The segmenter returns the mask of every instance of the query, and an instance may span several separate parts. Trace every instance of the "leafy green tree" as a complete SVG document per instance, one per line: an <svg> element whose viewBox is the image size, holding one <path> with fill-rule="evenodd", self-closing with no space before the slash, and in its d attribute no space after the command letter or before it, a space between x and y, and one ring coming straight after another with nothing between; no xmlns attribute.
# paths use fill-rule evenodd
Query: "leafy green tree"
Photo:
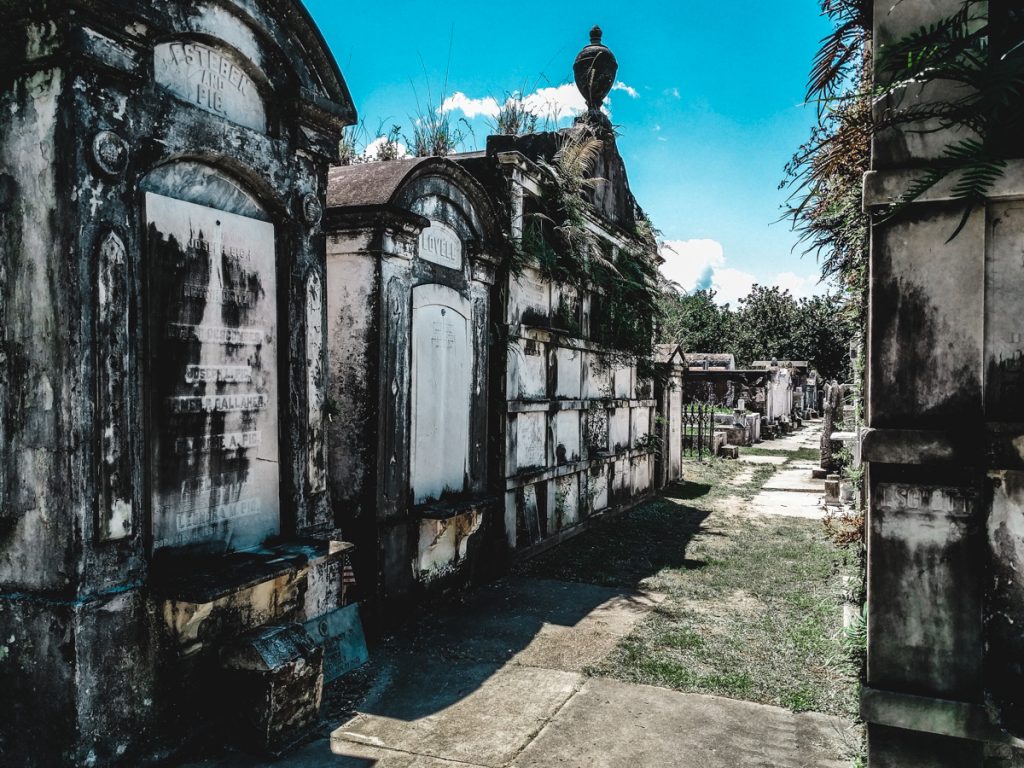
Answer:
<svg viewBox="0 0 1024 768"><path fill-rule="evenodd" d="M837 294L797 300L787 291L776 287L755 285L748 296L742 299L736 309L715 304L715 291L703 290L686 293L668 290L661 297L661 319L658 335L659 343L681 343L685 352L720 352L733 354L739 367L749 366L754 360L804 360L826 377L846 381L850 379L849 361L850 345L858 328L857 317L848 311L847 301Z"/></svg>
<svg viewBox="0 0 1024 768"><path fill-rule="evenodd" d="M847 303L840 295L832 294L798 301L797 322L793 351L795 359L807 359L825 378L851 382L852 373L850 366L850 348L858 327L857 319L847 311Z"/></svg>
<svg viewBox="0 0 1024 768"><path fill-rule="evenodd" d="M661 317L658 332L658 343L680 343L685 351L702 352L732 351L735 333L734 316L727 306L722 307L715 303L715 290L701 290L685 293L672 289L666 289L660 297Z"/></svg>
<svg viewBox="0 0 1024 768"><path fill-rule="evenodd" d="M740 300L737 312L735 356L739 364L748 365L755 360L792 359L799 325L797 303L790 293L775 286L754 285L748 296Z"/></svg>

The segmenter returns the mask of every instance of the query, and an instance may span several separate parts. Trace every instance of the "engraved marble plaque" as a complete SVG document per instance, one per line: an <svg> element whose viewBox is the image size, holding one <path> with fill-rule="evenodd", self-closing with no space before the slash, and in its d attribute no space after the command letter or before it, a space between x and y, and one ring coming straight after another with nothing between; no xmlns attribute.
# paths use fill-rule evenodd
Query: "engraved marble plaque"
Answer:
<svg viewBox="0 0 1024 768"><path fill-rule="evenodd" d="M255 546L279 530L279 489L277 359L277 301L274 227L270 223L147 192L145 200L148 231L150 420L148 442L151 463L153 548L201 545L212 550L237 550Z"/></svg>
<svg viewBox="0 0 1024 768"><path fill-rule="evenodd" d="M453 269L462 270L462 242L457 232L442 222L431 221L430 226L423 230L418 240L418 254L421 259Z"/></svg>
<svg viewBox="0 0 1024 768"><path fill-rule="evenodd" d="M261 132L266 131L266 115L262 98L254 82L244 70L238 57L227 51L194 41L173 41L159 44L154 48L154 75L156 82L180 98L221 117Z"/></svg>
<svg viewBox="0 0 1024 768"><path fill-rule="evenodd" d="M473 364L470 324L470 302L452 289L439 285L421 285L413 289L412 348L412 443L410 481L416 503L436 500L448 492L465 491L469 454L469 429L471 406L471 380Z"/></svg>
<svg viewBox="0 0 1024 768"><path fill-rule="evenodd" d="M988 211L988 233L986 253L985 319L985 346L986 368L985 375L986 413L989 420L1019 420L1024 418L1024 319L1013 310L1024 291L1024 201L990 204Z"/></svg>

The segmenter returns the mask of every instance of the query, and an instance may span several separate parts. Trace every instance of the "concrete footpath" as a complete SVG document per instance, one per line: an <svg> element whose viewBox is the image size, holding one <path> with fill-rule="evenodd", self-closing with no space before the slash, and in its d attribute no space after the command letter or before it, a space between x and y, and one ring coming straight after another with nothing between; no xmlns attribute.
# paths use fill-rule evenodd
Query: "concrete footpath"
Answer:
<svg viewBox="0 0 1024 768"><path fill-rule="evenodd" d="M763 515L778 515L820 519L824 517L826 510L824 504L824 481L812 478L812 470L819 464L805 460L799 460L788 456L744 455L741 448L740 461L755 463L771 463L777 466L777 471L750 501L749 509L752 514ZM821 420L807 422L804 428L782 438L761 443L756 447L794 454L801 449L819 450L822 427Z"/></svg>
<svg viewBox="0 0 1024 768"><path fill-rule="evenodd" d="M197 764L192 768L253 768L257 766L363 768L549 767L570 768L847 768L843 747L851 742L849 726L840 719L816 713L797 714L776 707L588 676L585 669L600 662L661 600L662 596L578 583L513 577L456 598L373 650L367 691L355 705L355 715L343 721L327 722L318 738L280 760L266 762L239 754ZM784 456L749 456L750 464L779 464L779 470L747 507L754 514L821 515L821 481L810 482L810 467ZM789 452L816 446L821 428L813 425L793 435L760 446Z"/></svg>
<svg viewBox="0 0 1024 768"><path fill-rule="evenodd" d="M631 593L590 585L538 579L514 578L474 591L466 600L424 619L374 653L371 687L358 705L356 715L280 761L263 761L238 754L193 766L232 768L263 766L360 768L535 767L625 768L667 766L689 768L846 768L840 756L845 725L839 719L813 713L796 714L774 707L587 676L581 670L603 658L660 600L659 595Z"/></svg>

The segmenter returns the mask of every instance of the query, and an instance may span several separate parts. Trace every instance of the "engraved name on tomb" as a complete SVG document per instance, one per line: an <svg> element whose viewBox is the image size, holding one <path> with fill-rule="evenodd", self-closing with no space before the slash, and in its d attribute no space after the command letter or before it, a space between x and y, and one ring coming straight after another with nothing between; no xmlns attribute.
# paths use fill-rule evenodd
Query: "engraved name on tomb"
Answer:
<svg viewBox="0 0 1024 768"><path fill-rule="evenodd" d="M157 45L154 50L154 74L156 82L180 98L214 114L249 128L262 132L266 130L266 117L264 104L255 84L232 54L195 41L173 41Z"/></svg>
<svg viewBox="0 0 1024 768"><path fill-rule="evenodd" d="M277 306L274 226L262 221L147 192L150 349L151 399L150 453L152 465L153 547L200 545L215 549L240 549L256 545L279 530L279 474L277 400Z"/></svg>
<svg viewBox="0 0 1024 768"><path fill-rule="evenodd" d="M431 221L430 226L422 231L419 238L418 251L420 258L439 265L457 270L462 268L462 242L457 232L442 222Z"/></svg>

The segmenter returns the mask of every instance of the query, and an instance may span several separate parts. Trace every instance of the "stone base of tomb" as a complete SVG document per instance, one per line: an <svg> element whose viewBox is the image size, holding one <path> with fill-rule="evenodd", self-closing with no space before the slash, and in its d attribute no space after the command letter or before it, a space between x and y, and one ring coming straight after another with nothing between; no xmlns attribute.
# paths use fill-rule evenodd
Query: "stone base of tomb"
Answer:
<svg viewBox="0 0 1024 768"><path fill-rule="evenodd" d="M205 740L230 743L274 754L282 753L305 728L316 722L324 678L324 658L335 658L342 639L329 630L335 623L323 621L349 602L343 571L354 546L336 539L298 539L246 551L213 556L165 555L154 560L151 578L150 606L157 623L161 643L156 675L168 682L160 687L160 701L178 730ZM322 624L328 628L326 632L310 632Z"/></svg>

